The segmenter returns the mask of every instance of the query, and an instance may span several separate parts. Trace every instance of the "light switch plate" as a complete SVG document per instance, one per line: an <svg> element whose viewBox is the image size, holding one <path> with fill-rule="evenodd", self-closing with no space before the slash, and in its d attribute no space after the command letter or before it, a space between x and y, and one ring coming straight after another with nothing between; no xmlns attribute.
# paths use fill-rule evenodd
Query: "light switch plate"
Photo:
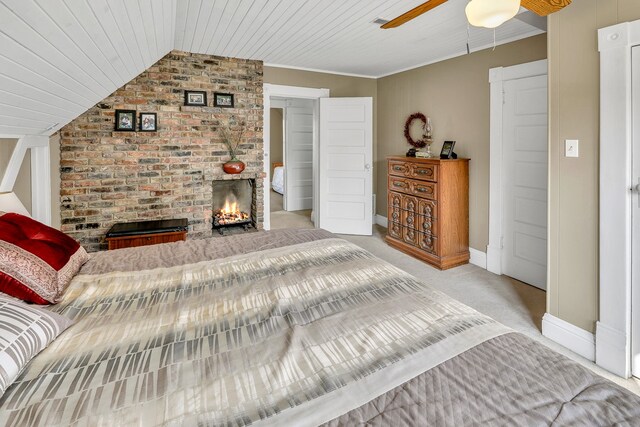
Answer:
<svg viewBox="0 0 640 427"><path fill-rule="evenodd" d="M579 140L571 140L567 139L566 141L565 139L565 157L579 157Z"/></svg>

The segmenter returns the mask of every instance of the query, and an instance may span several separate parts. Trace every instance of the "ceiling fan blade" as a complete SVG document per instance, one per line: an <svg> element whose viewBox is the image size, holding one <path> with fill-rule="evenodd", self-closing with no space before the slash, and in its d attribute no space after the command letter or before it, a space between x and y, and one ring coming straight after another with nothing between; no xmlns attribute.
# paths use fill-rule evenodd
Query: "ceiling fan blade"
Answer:
<svg viewBox="0 0 640 427"><path fill-rule="evenodd" d="M522 6L535 13L540 16L546 16L562 9L568 5L573 1L571 0L521 0L521 6Z"/></svg>
<svg viewBox="0 0 640 427"><path fill-rule="evenodd" d="M386 29L393 28L397 27L411 20L448 1L449 0L430 0L401 15L381 26L382 29Z"/></svg>

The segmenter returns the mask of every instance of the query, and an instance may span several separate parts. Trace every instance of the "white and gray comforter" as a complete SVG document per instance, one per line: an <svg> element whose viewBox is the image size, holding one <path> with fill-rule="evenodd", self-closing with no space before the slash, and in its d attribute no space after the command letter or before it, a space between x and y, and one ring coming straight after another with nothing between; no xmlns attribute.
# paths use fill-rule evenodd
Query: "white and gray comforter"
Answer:
<svg viewBox="0 0 640 427"><path fill-rule="evenodd" d="M537 344L438 292L360 248L326 233L306 230L263 233L98 253L74 280L61 303L52 309L73 319L76 323L36 358L0 400L0 421L9 425L316 425L327 421L331 425L471 425L475 424L520 425L579 424L592 419L632 425L640 413L640 399L616 386Z"/></svg>

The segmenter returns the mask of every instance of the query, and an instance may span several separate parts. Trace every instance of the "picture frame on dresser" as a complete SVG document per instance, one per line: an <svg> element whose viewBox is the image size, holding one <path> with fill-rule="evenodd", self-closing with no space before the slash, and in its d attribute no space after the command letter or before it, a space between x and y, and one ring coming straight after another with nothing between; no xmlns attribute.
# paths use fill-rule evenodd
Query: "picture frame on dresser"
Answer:
<svg viewBox="0 0 640 427"><path fill-rule="evenodd" d="M440 156L441 159L448 159L453 158L453 159L457 158L457 157L454 152L454 148L456 141L444 141L441 151Z"/></svg>

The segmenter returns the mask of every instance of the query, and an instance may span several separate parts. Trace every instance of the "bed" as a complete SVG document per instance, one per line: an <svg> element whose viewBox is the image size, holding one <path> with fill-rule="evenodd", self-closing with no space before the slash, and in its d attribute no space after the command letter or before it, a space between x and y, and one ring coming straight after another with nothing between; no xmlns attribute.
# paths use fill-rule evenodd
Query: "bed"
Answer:
<svg viewBox="0 0 640 427"><path fill-rule="evenodd" d="M75 322L36 357L0 398L0 422L5 425L236 425L344 426L349 425L637 425L640 415L640 398L558 354L437 291L359 247L322 230L279 230L95 253L74 278L59 302L48 309Z"/></svg>
<svg viewBox="0 0 640 427"><path fill-rule="evenodd" d="M273 163L272 184L272 189L278 193L284 195L284 165L281 163L275 162Z"/></svg>

